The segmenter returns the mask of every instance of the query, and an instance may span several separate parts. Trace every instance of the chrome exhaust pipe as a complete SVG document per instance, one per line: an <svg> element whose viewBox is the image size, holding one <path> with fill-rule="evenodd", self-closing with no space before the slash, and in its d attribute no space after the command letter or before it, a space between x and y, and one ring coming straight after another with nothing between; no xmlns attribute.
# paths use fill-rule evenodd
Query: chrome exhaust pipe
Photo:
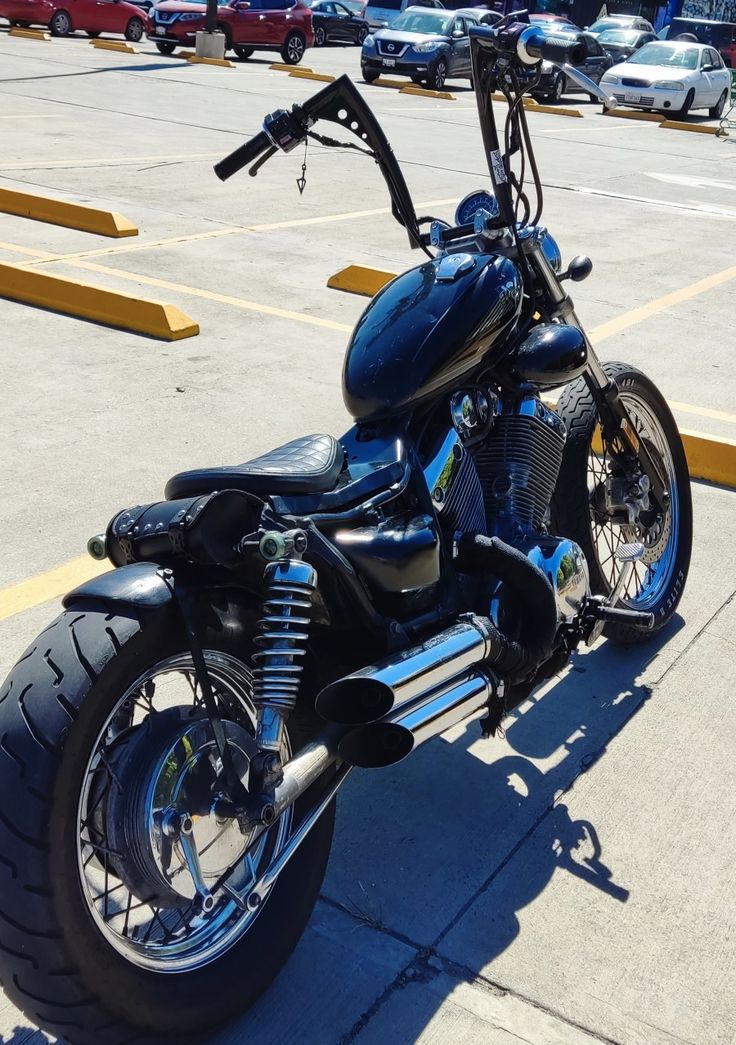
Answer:
<svg viewBox="0 0 736 1045"><path fill-rule="evenodd" d="M402 760L421 744L459 723L487 711L489 702L497 693L500 684L490 672L478 670L466 674L411 701L406 702L379 721L359 725L344 734L338 743L338 756L350 765L363 768L377 768L389 766Z"/></svg>
<svg viewBox="0 0 736 1045"><path fill-rule="evenodd" d="M447 684L484 660L492 650L490 622L470 614L465 618L419 645L399 652L377 665L369 666L330 684L319 693L316 702L317 712L328 721L347 726L378 722L391 713Z"/></svg>

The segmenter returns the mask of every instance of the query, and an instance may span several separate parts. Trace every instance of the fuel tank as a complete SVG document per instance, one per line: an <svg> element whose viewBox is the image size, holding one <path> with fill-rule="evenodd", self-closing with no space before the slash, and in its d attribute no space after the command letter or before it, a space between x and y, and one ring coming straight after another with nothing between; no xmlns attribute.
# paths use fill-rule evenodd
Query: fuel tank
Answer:
<svg viewBox="0 0 736 1045"><path fill-rule="evenodd" d="M517 322L522 302L522 279L512 261L495 255L457 253L434 259L406 272L390 283L370 303L357 324L347 349L343 374L343 395L346 408L357 421L389 416L451 387L482 363L488 364L501 359L509 347L509 335Z"/></svg>

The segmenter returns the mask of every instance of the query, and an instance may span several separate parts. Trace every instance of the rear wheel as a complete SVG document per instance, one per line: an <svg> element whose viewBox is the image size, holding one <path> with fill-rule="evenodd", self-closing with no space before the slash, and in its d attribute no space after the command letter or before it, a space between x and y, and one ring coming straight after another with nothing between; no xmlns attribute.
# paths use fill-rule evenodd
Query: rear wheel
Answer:
<svg viewBox="0 0 736 1045"><path fill-rule="evenodd" d="M624 480L631 491L641 484L641 471L634 461L623 469L613 447L603 443L596 404L582 377L563 391L557 409L569 432L552 509L554 531L574 539L581 547L588 562L592 592L609 596L619 578L623 564L615 555L622 544L644 544L644 557L635 563L616 605L655 614L655 630L662 630L674 614L682 594L689 569L692 541L692 508L688 469L680 436L668 405L655 385L637 369L622 363L605 363L604 370L615 381L638 435L665 476L671 501L662 512L647 504L644 496L635 508L633 520L613 516L605 504L612 479ZM604 634L621 642L639 642L653 633L628 626L608 624ZM639 499L641 490L629 495L633 501Z"/></svg>
<svg viewBox="0 0 736 1045"><path fill-rule="evenodd" d="M234 821L216 820L210 805L218 763L188 651L167 617L110 613L110 607L91 603L60 615L18 663L0 692L0 976L9 996L35 1023L80 1045L122 1045L142 1032L201 1037L211 1028L245 1010L276 975L300 937L318 894L331 845L335 803L330 805L255 912L242 909L216 882L234 860L240 860L230 882L246 891L284 845L310 800L308 793L249 848ZM250 672L212 607L210 631L204 633L205 655L237 768L245 781L254 720ZM165 811L173 807L192 811L191 837L215 902L206 912L197 902L179 838L167 843ZM293 715L284 752L305 741L312 723Z"/></svg>
<svg viewBox="0 0 736 1045"><path fill-rule="evenodd" d="M145 27L143 22L140 18L134 17L129 20L124 34L126 39L131 42L139 42L142 38L145 31Z"/></svg>
<svg viewBox="0 0 736 1045"><path fill-rule="evenodd" d="M176 47L176 44L170 41L156 41L156 47L159 52L164 55L168 55L173 53Z"/></svg>
<svg viewBox="0 0 736 1045"><path fill-rule="evenodd" d="M306 44L305 39L301 33L293 31L287 35L281 52L281 56L285 64L297 65L301 60L304 54Z"/></svg>
<svg viewBox="0 0 736 1045"><path fill-rule="evenodd" d="M728 91L724 89L715 107L709 108L709 117L712 119L720 119L725 108L728 98Z"/></svg>
<svg viewBox="0 0 736 1045"><path fill-rule="evenodd" d="M51 35L59 37L67 36L71 32L72 28L71 18L68 12L64 10L58 10L54 12L49 24Z"/></svg>
<svg viewBox="0 0 736 1045"><path fill-rule="evenodd" d="M254 48L241 45L233 45L233 51L237 57L243 60L249 59L254 54Z"/></svg>

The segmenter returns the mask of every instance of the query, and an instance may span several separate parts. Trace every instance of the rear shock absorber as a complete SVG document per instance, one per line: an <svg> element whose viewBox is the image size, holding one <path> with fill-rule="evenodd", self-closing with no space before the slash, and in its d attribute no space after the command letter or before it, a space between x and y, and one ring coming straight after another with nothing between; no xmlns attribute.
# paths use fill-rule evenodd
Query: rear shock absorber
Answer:
<svg viewBox="0 0 736 1045"><path fill-rule="evenodd" d="M277 758L269 760L274 772L279 773L284 723L296 704L300 685L312 608L312 597L317 585L317 572L300 558L306 549L307 539L304 531L297 530L284 533L265 533L259 543L261 554L269 561L264 573L265 594L258 635L253 639L258 650L253 654L254 670L253 698L258 711L257 743L262 752L274 752Z"/></svg>

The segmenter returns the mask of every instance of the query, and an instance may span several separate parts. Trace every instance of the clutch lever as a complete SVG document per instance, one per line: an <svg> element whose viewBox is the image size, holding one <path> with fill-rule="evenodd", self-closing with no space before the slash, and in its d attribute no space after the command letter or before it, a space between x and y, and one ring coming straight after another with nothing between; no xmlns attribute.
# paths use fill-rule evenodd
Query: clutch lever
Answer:
<svg viewBox="0 0 736 1045"><path fill-rule="evenodd" d="M594 81L581 72L573 66L567 63L553 63L570 79L577 83L586 93L593 94L598 100L602 102L607 109L614 109L617 105L617 101L610 96Z"/></svg>
<svg viewBox="0 0 736 1045"><path fill-rule="evenodd" d="M251 177L256 177L260 168L279 150L275 147L271 147L252 165L248 172Z"/></svg>

